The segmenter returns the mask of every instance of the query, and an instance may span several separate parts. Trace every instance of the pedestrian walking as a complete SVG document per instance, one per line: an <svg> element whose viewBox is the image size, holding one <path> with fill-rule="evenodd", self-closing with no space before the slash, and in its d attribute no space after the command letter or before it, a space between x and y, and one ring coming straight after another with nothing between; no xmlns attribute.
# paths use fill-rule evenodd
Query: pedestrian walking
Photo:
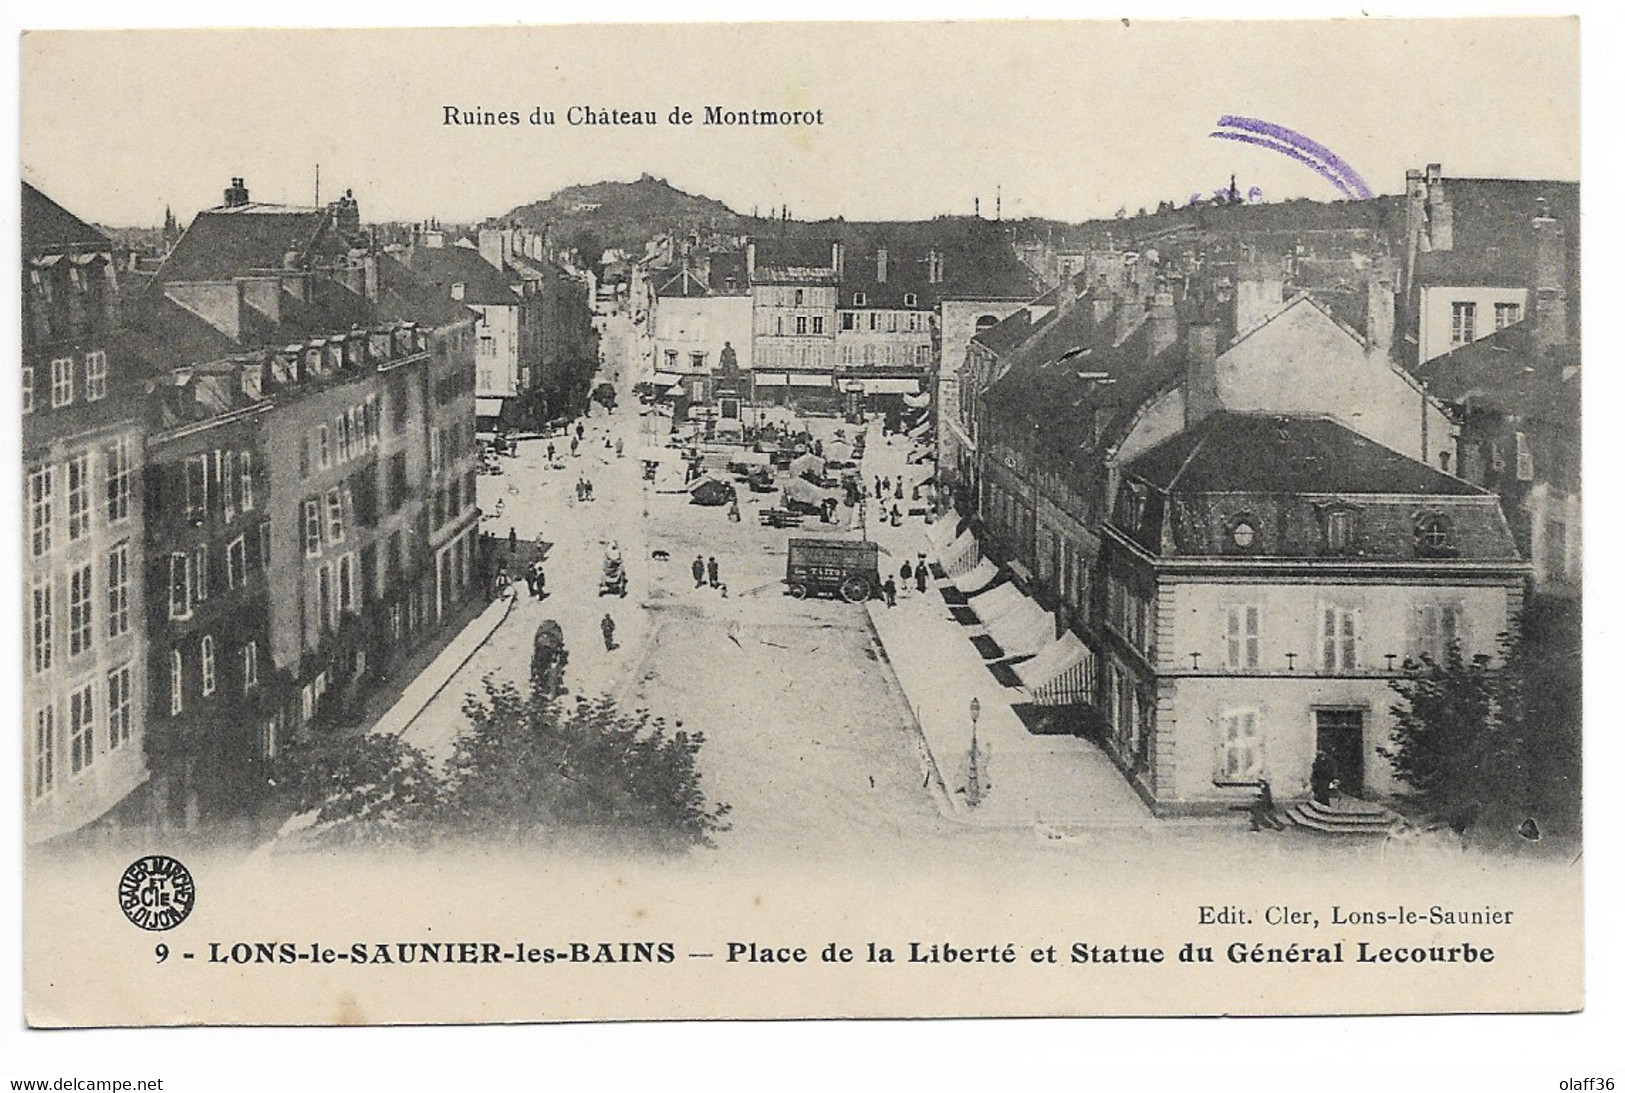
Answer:
<svg viewBox="0 0 1625 1093"><path fill-rule="evenodd" d="M706 566L709 584L713 588L719 587L719 567L716 558L713 556L708 559Z"/></svg>
<svg viewBox="0 0 1625 1093"><path fill-rule="evenodd" d="M894 527L900 527L902 522L902 514L899 506L893 505L891 512L891 525Z"/></svg>
<svg viewBox="0 0 1625 1093"><path fill-rule="evenodd" d="M606 612L600 624L606 651L612 651L616 648L615 639L615 633L616 625L611 615Z"/></svg>
<svg viewBox="0 0 1625 1093"><path fill-rule="evenodd" d="M555 444L550 441L547 446L546 453L549 464L554 463L556 452Z"/></svg>
<svg viewBox="0 0 1625 1093"><path fill-rule="evenodd" d="M590 479L584 479L584 486L585 500L590 501L594 501L593 486Z"/></svg>
<svg viewBox="0 0 1625 1093"><path fill-rule="evenodd" d="M510 555L516 553L517 547L517 532L515 527L510 524L508 539Z"/></svg>
<svg viewBox="0 0 1625 1093"><path fill-rule="evenodd" d="M891 608L895 607L897 592L897 587L894 579L888 576L882 587L887 607Z"/></svg>
<svg viewBox="0 0 1625 1093"><path fill-rule="evenodd" d="M927 568L923 556L915 567L915 574L916 588L918 592L923 593L927 590Z"/></svg>
<svg viewBox="0 0 1625 1093"><path fill-rule="evenodd" d="M618 438L615 443L616 458L623 458L624 448L624 440Z"/></svg>
<svg viewBox="0 0 1625 1093"><path fill-rule="evenodd" d="M537 560L531 565L531 575L533 579L532 595L538 600L546 598L546 580L544 567L541 561Z"/></svg>
<svg viewBox="0 0 1625 1093"><path fill-rule="evenodd" d="M902 477L900 476L896 483L894 496L898 501L904 498L904 483Z"/></svg>
<svg viewBox="0 0 1625 1093"><path fill-rule="evenodd" d="M532 598L536 598L537 594L537 588L535 566L526 568L524 575L529 592ZM507 574L504 571L504 580Z"/></svg>
<svg viewBox="0 0 1625 1093"><path fill-rule="evenodd" d="M579 440L584 439L585 427L583 423L578 422L576 428L576 439Z"/></svg>
<svg viewBox="0 0 1625 1093"><path fill-rule="evenodd" d="M902 564L899 571L899 578L905 583L911 580L913 575L913 567L910 561L905 559Z"/></svg>
<svg viewBox="0 0 1625 1093"><path fill-rule="evenodd" d="M577 456L579 445L579 438L573 437L570 445L571 455L573 458Z"/></svg>
<svg viewBox="0 0 1625 1093"><path fill-rule="evenodd" d="M882 479L877 475L874 479L874 491L873 496L878 498L883 496L882 489Z"/></svg>
<svg viewBox="0 0 1625 1093"><path fill-rule="evenodd" d="M703 556L697 555L691 566L691 571L693 575L695 583L694 588L700 588L705 584L706 574L706 564Z"/></svg>

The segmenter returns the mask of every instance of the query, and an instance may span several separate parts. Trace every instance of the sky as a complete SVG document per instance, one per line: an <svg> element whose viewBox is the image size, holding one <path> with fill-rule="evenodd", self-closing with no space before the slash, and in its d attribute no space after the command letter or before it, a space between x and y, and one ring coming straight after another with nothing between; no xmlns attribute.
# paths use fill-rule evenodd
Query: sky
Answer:
<svg viewBox="0 0 1625 1093"><path fill-rule="evenodd" d="M1221 115L1244 114L1296 130L1334 151L1378 192L1400 192L1406 168L1440 161L1448 175L1578 179L1578 27L1572 19L1478 21L842 23L495 28L465 31L126 31L30 33L22 38L22 176L86 219L115 226L158 224L167 204L183 218L218 203L231 176L244 176L255 200L310 204L319 163L324 201L353 188L365 219L480 220L576 183L652 174L746 212L788 205L795 218L909 219L970 212L977 196L987 216L1001 191L1003 215L1087 219L1237 183L1272 199L1339 196L1324 178L1276 152L1209 137ZM814 128L568 127L563 114L571 105L656 111L663 121L672 108L822 109L825 124ZM559 112L555 127L446 127L446 107Z"/></svg>

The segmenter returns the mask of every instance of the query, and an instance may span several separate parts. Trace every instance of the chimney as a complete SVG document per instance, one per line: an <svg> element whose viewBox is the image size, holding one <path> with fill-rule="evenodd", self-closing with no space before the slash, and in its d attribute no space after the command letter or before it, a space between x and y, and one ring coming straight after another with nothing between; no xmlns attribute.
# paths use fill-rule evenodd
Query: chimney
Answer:
<svg viewBox="0 0 1625 1093"><path fill-rule="evenodd" d="M1237 264L1235 292L1235 328L1238 333L1249 330L1277 308L1282 301L1284 286L1279 263L1268 259L1249 258Z"/></svg>
<svg viewBox="0 0 1625 1093"><path fill-rule="evenodd" d="M1188 427L1223 407L1218 390L1216 362L1217 328L1211 318L1205 315L1188 327L1186 333L1186 365L1185 423Z"/></svg>
<svg viewBox="0 0 1625 1093"><path fill-rule="evenodd" d="M499 271L504 269L508 255L506 233L500 229L481 228L477 237L478 251L482 258Z"/></svg>
<svg viewBox="0 0 1625 1093"><path fill-rule="evenodd" d="M885 284L887 280L888 266L888 255L885 247L879 247L876 252L876 276L878 284Z"/></svg>
<svg viewBox="0 0 1625 1093"><path fill-rule="evenodd" d="M832 266L834 275L838 280L844 277L844 247L842 243L835 240L832 244Z"/></svg>
<svg viewBox="0 0 1625 1093"><path fill-rule="evenodd" d="M1545 201L1540 201L1536 217L1530 222L1533 235L1533 262L1531 292L1532 325L1537 346L1544 349L1564 344L1569 340L1566 291L1567 283L1566 233L1563 225L1546 213Z"/></svg>
<svg viewBox="0 0 1625 1093"><path fill-rule="evenodd" d="M1163 290L1154 295L1146 320L1148 331L1148 359L1153 359L1178 340L1178 317L1172 294Z"/></svg>
<svg viewBox="0 0 1625 1093"><path fill-rule="evenodd" d="M1056 310L1058 315L1068 313L1075 305L1078 298L1075 280L1071 275L1063 278L1057 290L1057 306Z"/></svg>
<svg viewBox="0 0 1625 1093"><path fill-rule="evenodd" d="M1115 301L1106 284L1103 276L1096 287L1092 298L1093 318L1093 324L1098 327L1111 315Z"/></svg>
<svg viewBox="0 0 1625 1093"><path fill-rule="evenodd" d="M1447 251L1453 249L1453 212L1447 197L1440 163L1427 164L1425 177L1426 197L1426 217L1428 249Z"/></svg>
<svg viewBox="0 0 1625 1093"><path fill-rule="evenodd" d="M244 184L244 179L240 177L232 177L230 186L224 190L224 207L237 207L249 204L249 192Z"/></svg>
<svg viewBox="0 0 1625 1093"><path fill-rule="evenodd" d="M1126 296L1119 296L1116 300L1115 313L1116 323L1113 343L1122 341L1137 327L1144 316L1144 308L1139 300Z"/></svg>
<svg viewBox="0 0 1625 1093"><path fill-rule="evenodd" d="M1395 290L1391 274L1374 271L1366 286L1366 338L1368 349L1375 355L1386 355L1392 346L1395 329Z"/></svg>
<svg viewBox="0 0 1625 1093"><path fill-rule="evenodd" d="M745 253L745 270L747 283L754 283L756 245L753 239L746 242Z"/></svg>

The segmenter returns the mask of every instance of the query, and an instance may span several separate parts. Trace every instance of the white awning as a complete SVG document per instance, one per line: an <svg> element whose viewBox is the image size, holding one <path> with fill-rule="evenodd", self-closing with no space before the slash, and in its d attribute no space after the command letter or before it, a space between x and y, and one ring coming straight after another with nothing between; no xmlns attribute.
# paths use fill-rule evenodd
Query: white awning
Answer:
<svg viewBox="0 0 1625 1093"><path fill-rule="evenodd" d="M1055 619L1034 601L1024 597L1021 605L987 624L987 630L1008 656L1036 654L1055 639Z"/></svg>
<svg viewBox="0 0 1625 1093"><path fill-rule="evenodd" d="M978 560L974 566L962 574L954 577L952 581L954 587L967 596L972 596L985 590L998 576L998 568L985 558Z"/></svg>
<svg viewBox="0 0 1625 1093"><path fill-rule="evenodd" d="M819 387L830 387L832 383L832 376L827 373L788 373L788 382L790 386Z"/></svg>
<svg viewBox="0 0 1625 1093"><path fill-rule="evenodd" d="M988 625L1007 614L1020 609L1023 603L1031 602L1016 589L1014 585L1005 583L993 587L972 600L970 606L982 623Z"/></svg>
<svg viewBox="0 0 1625 1093"><path fill-rule="evenodd" d="M1017 678L1042 702L1046 699L1057 701L1077 701L1088 696L1087 670L1093 655L1090 649L1070 630L1057 639L1046 646L1032 659L1013 666Z"/></svg>
<svg viewBox="0 0 1625 1093"><path fill-rule="evenodd" d="M906 393L903 400L906 405L913 408L923 408L930 405L931 397L929 393L922 393L918 394Z"/></svg>
<svg viewBox="0 0 1625 1093"><path fill-rule="evenodd" d="M974 536L967 530L940 552L939 560L944 570L951 578L971 569L980 558L979 545Z"/></svg>
<svg viewBox="0 0 1625 1093"><path fill-rule="evenodd" d="M476 417L499 417L503 408L504 399L500 397L477 397L475 401Z"/></svg>
<svg viewBox="0 0 1625 1093"><path fill-rule="evenodd" d="M784 386L788 384L788 378L785 373L757 372L754 375L754 381L757 386Z"/></svg>
<svg viewBox="0 0 1625 1093"><path fill-rule="evenodd" d="M680 383L682 379L681 375L667 372L657 371L654 375L651 381L656 387L668 388L676 385Z"/></svg>
<svg viewBox="0 0 1625 1093"><path fill-rule="evenodd" d="M954 509L950 508L927 527L926 532L927 539L935 549L939 552L953 541L960 517Z"/></svg>

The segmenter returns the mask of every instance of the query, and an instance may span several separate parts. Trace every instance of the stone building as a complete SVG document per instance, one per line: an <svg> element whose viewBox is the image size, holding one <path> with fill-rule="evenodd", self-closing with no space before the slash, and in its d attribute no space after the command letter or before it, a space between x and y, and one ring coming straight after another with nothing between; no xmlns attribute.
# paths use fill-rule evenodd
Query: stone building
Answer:
<svg viewBox="0 0 1625 1093"><path fill-rule="evenodd" d="M121 345L119 286L109 240L26 182L21 185L22 396L25 658L22 677L25 832L30 843L72 832L112 812L146 781L146 640L143 623L145 553L140 485L144 455L141 374Z"/></svg>

